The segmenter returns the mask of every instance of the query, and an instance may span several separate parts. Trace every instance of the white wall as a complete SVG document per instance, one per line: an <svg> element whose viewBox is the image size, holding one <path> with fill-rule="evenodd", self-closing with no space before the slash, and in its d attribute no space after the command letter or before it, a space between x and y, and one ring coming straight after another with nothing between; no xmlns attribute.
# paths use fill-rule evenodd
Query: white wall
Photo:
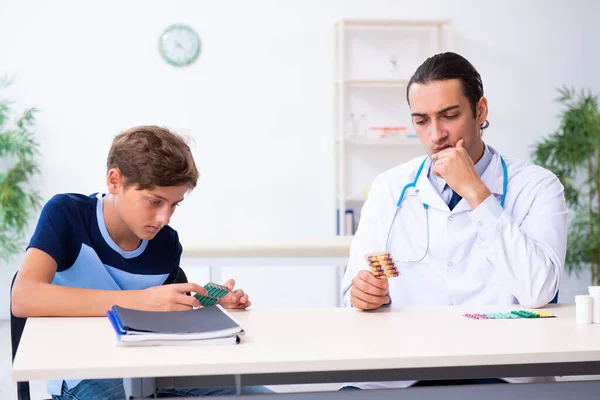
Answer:
<svg viewBox="0 0 600 400"><path fill-rule="evenodd" d="M592 4L586 7L587 11L583 31L583 79L587 87L600 96L600 76L597 71L600 71L600 53L597 49L598 43L598 25L600 21L600 2L591 2Z"/></svg>
<svg viewBox="0 0 600 400"><path fill-rule="evenodd" d="M165 1L152 0L84 2L73 0L36 1L30 0L0 0L0 71L19 74L11 95L23 106L36 105L42 109L37 127L42 153L42 176L35 182L46 200L56 192L90 192L104 190L105 159L112 137L122 130L138 124L159 124L188 132L195 140L195 152L202 176L198 187L177 212L172 222L185 243L201 241L203 237L270 236L290 237L333 234L335 228L332 150L332 25L341 18L446 19L454 20L454 49L469 58L481 72L489 101L491 126L485 139L506 154L527 159L535 139L556 129L555 87L563 84L600 88L596 72L600 64L595 43L600 31L595 21L600 7L593 1L427 1L355 0ZM301 293L311 281L319 304L329 305L332 271L319 273L313 269L295 268L267 273L259 269L237 271L259 305L268 306L272 300L264 285L277 285L279 304L304 305ZM162 61L157 50L158 36L171 23L188 23L199 32L203 46L199 60L190 68L176 69ZM0 267L0 280L3 291L0 303L0 317L7 315L8 283L20 260L16 259L13 265Z"/></svg>

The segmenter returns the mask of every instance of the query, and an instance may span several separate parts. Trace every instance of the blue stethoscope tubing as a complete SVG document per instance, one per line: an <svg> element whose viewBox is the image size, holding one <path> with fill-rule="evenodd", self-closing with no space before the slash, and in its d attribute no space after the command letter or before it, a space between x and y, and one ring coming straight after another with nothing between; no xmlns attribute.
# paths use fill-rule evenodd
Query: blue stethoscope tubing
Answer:
<svg viewBox="0 0 600 400"><path fill-rule="evenodd" d="M417 172L413 181L405 185L402 190L396 205L396 210L386 237L386 252L389 252L389 240L394 224L402 203L406 197L405 195L407 190L412 187L415 187L421 173L429 157L426 157L421 164ZM422 204L425 211L426 219L425 223L426 225L426 234L427 246L424 254L420 259L413 261L397 261L395 262L413 263L422 261L427 255L429 248L429 222L428 211L429 205L424 203ZM503 193L500 200L501 207L504 207L508 183L508 173L506 163L502 156L500 156L503 172Z"/></svg>

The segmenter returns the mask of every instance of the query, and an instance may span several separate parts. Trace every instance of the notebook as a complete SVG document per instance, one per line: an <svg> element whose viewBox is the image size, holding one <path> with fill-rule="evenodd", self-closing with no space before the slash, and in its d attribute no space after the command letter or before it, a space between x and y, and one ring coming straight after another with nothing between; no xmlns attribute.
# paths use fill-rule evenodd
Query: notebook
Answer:
<svg viewBox="0 0 600 400"><path fill-rule="evenodd" d="M244 335L244 330L236 320L225 310L221 306L207 307L184 311L171 311L167 312L155 311L143 311L130 309L114 305L106 314L117 335L117 344L125 346L183 345L220 344L239 344L239 336Z"/></svg>

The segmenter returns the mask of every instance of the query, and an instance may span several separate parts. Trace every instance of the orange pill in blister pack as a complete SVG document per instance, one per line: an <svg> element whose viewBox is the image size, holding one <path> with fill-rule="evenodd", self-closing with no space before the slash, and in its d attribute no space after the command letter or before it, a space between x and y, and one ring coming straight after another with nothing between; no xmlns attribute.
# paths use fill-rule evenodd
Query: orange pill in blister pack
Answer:
<svg viewBox="0 0 600 400"><path fill-rule="evenodd" d="M393 261L393 260L391 256L388 252L380 252L378 253L373 253L367 254L365 255L365 259L369 262L388 262Z"/></svg>
<svg viewBox="0 0 600 400"><path fill-rule="evenodd" d="M388 264L383 266L383 268L386 270L397 270L396 266L394 265L396 264Z"/></svg>
<svg viewBox="0 0 600 400"><path fill-rule="evenodd" d="M396 266L394 261L389 253L385 252L379 253L373 253L365 255L365 258L369 265L371 271L376 278L383 279L395 277L399 276L399 271Z"/></svg>
<svg viewBox="0 0 600 400"><path fill-rule="evenodd" d="M383 272L389 277L397 277L399 274L398 270L394 267L392 268L387 269Z"/></svg>

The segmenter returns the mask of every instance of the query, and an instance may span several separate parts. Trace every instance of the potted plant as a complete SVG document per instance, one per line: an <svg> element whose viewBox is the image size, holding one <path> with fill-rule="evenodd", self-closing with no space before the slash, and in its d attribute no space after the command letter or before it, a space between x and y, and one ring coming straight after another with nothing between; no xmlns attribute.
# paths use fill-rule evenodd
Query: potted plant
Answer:
<svg viewBox="0 0 600 400"><path fill-rule="evenodd" d="M571 88L563 87L559 89L560 96L557 100L565 107L562 111L558 130L548 137L537 142L532 153L533 162L550 170L557 175L564 186L566 201L571 213L568 235L568 242L565 267L568 273L578 275L583 269L590 268L592 285L600 285L600 113L597 95L582 90L578 92Z"/></svg>
<svg viewBox="0 0 600 400"><path fill-rule="evenodd" d="M3 92L12 84L12 80L6 78L0 79L0 260L8 262L10 258L19 252L23 251L23 240L30 217L40 207L41 199L37 191L29 187L29 181L32 176L39 172L36 159L38 144L34 138L33 127L38 110L34 108L27 109L14 119L13 103L3 97Z"/></svg>

